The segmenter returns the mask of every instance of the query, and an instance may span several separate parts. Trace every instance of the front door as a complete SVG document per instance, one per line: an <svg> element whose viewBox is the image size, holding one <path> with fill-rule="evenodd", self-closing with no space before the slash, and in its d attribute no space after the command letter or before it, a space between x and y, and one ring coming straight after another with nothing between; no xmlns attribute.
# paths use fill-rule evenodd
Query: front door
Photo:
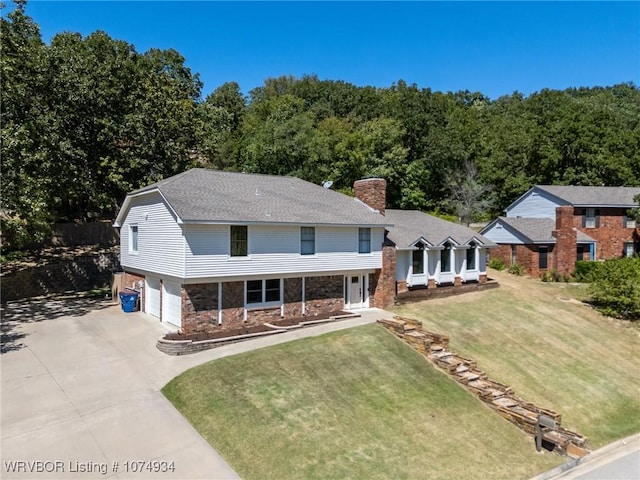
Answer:
<svg viewBox="0 0 640 480"><path fill-rule="evenodd" d="M349 304L350 308L362 308L362 283L361 276L360 275L356 276L350 276L349 300Z"/></svg>

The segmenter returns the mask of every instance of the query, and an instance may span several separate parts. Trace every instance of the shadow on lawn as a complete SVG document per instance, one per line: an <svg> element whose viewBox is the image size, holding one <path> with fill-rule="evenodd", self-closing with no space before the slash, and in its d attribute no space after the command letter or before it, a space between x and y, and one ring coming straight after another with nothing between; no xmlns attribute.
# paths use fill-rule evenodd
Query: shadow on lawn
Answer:
<svg viewBox="0 0 640 480"><path fill-rule="evenodd" d="M27 299L4 303L0 308L1 343L0 354L18 350L25 347L21 340L26 336L19 328L21 324L32 323L55 319L65 316L80 317L92 311L106 308L113 305L113 301L94 297L70 296L57 296L52 297L33 299Z"/></svg>

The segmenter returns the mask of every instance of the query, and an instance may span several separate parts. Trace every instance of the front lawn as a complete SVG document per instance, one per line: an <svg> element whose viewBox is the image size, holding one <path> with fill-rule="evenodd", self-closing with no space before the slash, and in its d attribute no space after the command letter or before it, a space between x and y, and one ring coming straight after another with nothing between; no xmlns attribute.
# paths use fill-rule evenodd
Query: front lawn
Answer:
<svg viewBox="0 0 640 480"><path fill-rule="evenodd" d="M191 370L170 382L162 391L244 479L320 478L510 479L529 478L565 461L554 454L536 454L533 440L500 417L380 326L369 325L221 359ZM580 286L549 284L500 272L491 272L501 283L501 288L402 306L396 312L422 320L426 329L451 335L451 350L476 360L492 379L511 385L522 398L563 414L563 426L588 436L591 449L640 431L640 398L639 325L606 318L577 300L584 292Z"/></svg>
<svg viewBox="0 0 640 480"><path fill-rule="evenodd" d="M162 391L236 471L245 479L424 478L502 478L506 479L527 478L562 462L559 456L536 454L533 440L493 412L442 373L436 370L422 357L376 324L281 345L215 361L189 371L169 383Z"/></svg>

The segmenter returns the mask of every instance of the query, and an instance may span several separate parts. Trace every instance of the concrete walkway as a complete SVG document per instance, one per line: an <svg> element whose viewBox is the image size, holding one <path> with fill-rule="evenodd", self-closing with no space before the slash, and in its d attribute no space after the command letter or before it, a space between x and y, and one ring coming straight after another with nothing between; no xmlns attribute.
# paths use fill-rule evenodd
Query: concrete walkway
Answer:
<svg viewBox="0 0 640 480"><path fill-rule="evenodd" d="M161 324L147 315L139 313L124 314L114 304L87 300L69 299L65 301L38 301L27 303L10 303L2 310L3 352L0 356L2 377L1 410L2 444L0 478L66 479L97 478L123 479L128 478L230 479L239 477L161 394L160 389L172 378L190 368L211 360L293 340L373 322L378 318L392 316L383 311L371 311L357 318L235 344L183 357L169 357L155 348L156 340L166 331Z"/></svg>

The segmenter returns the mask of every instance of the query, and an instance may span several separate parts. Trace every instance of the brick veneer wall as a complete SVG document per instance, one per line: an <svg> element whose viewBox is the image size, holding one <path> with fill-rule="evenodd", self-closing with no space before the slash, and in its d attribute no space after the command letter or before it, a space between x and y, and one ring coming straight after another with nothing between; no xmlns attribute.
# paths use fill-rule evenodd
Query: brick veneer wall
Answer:
<svg viewBox="0 0 640 480"><path fill-rule="evenodd" d="M548 271L554 268L554 245L547 245L548 249L548 255L547 262L548 268L545 270L539 268L539 254L537 245L516 245L516 263L524 268L525 273L532 277L539 277L543 272ZM508 267L512 264L511 245L502 244L491 250L491 259L498 258Z"/></svg>
<svg viewBox="0 0 640 480"><path fill-rule="evenodd" d="M303 315L302 304L302 277L298 278L288 278L284 279L284 316L299 317Z"/></svg>
<svg viewBox="0 0 640 480"><path fill-rule="evenodd" d="M146 307L145 300L143 292L144 284L145 277L140 275L134 274L129 272L125 272L124 277L124 287L127 289L133 289L141 293L138 299L138 303L139 311L144 312ZM142 289L138 286L142 284L143 285Z"/></svg>
<svg viewBox="0 0 640 480"><path fill-rule="evenodd" d="M222 294L222 327L226 329L241 328L244 324L244 281L239 281L237 282L227 282L223 283Z"/></svg>
<svg viewBox="0 0 640 480"><path fill-rule="evenodd" d="M340 275L333 276L309 277L305 278L305 303L309 317L323 312L340 310L344 308L343 284L344 280L344 276Z"/></svg>
<svg viewBox="0 0 640 480"><path fill-rule="evenodd" d="M369 280L370 302L370 306L384 309L393 305L396 293L396 284L395 280L396 272L396 254L395 245L389 244L384 244L382 250L382 268L376 270L375 274L370 274Z"/></svg>
<svg viewBox="0 0 640 480"><path fill-rule="evenodd" d="M634 242L634 232L639 232L635 235L640 235L640 229L629 228L623 227L623 219L627 209L604 208L600 208L599 223L599 227L595 228L588 228L582 227L582 208L576 208L572 210L572 226L583 232L593 238L597 241L596 254L596 259L600 260L623 256L623 252L624 244Z"/></svg>
<svg viewBox="0 0 640 480"><path fill-rule="evenodd" d="M204 284L188 284L183 286L182 291L182 327L185 334L205 332L211 332L215 330L222 330L218 325L218 283L208 283Z"/></svg>

